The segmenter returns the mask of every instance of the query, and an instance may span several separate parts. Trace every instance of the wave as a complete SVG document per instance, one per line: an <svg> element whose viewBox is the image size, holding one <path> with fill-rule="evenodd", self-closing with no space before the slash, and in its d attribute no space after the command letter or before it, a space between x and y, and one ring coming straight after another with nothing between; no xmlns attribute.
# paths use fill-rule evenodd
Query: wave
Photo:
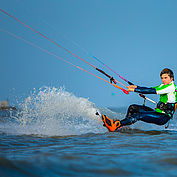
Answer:
<svg viewBox="0 0 177 177"><path fill-rule="evenodd" d="M34 89L32 93L25 100L21 102L18 106L21 110L17 114L17 118L13 121L9 121L1 126L1 130L6 133L17 134L24 134L29 135L33 134L36 135L59 136L74 135L78 135L88 133L102 133L106 131L102 124L101 119L94 114L99 110L95 107L94 103L90 102L87 98L77 97L74 94L67 92L64 88L46 87L38 90Z"/></svg>

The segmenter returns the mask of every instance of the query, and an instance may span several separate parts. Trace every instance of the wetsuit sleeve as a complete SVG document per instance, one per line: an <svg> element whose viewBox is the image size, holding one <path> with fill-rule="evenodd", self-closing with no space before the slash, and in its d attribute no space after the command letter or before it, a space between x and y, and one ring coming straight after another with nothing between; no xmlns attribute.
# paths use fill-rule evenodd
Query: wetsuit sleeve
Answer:
<svg viewBox="0 0 177 177"><path fill-rule="evenodd" d="M136 87L134 91L139 93L146 94L157 94L156 89L151 87L150 88L146 87L143 87L137 86L137 89Z"/></svg>

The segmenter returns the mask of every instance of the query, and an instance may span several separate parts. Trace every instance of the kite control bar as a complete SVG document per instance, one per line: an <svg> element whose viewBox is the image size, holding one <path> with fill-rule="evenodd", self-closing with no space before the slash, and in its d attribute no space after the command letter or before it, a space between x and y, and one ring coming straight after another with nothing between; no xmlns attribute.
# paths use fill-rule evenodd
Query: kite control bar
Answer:
<svg viewBox="0 0 177 177"><path fill-rule="evenodd" d="M109 75L102 70L98 68L95 69L100 72L109 78L111 83L114 82L116 84L117 83L114 78Z"/></svg>

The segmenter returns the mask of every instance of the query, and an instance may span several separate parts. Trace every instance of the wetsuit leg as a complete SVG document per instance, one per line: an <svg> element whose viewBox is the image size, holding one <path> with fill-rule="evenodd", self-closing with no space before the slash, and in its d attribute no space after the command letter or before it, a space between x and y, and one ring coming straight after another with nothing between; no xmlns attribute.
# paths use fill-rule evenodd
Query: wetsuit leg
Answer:
<svg viewBox="0 0 177 177"><path fill-rule="evenodd" d="M138 120L140 120L148 123L152 123L158 125L163 125L167 123L170 119L171 118L167 115L162 113L159 113L155 111L151 112L146 112L142 114L140 114Z"/></svg>
<svg viewBox="0 0 177 177"><path fill-rule="evenodd" d="M135 113L140 112L153 111L155 110L151 108L146 106L133 104L134 105L130 105L127 112L126 118L130 117Z"/></svg>
<svg viewBox="0 0 177 177"><path fill-rule="evenodd" d="M170 119L170 117L169 116L165 114L159 113L154 110L153 109L146 106L136 105L131 105L128 109L128 111L125 119L121 120L121 126L130 125L140 120L149 123L153 123L159 125L163 125L167 123Z"/></svg>

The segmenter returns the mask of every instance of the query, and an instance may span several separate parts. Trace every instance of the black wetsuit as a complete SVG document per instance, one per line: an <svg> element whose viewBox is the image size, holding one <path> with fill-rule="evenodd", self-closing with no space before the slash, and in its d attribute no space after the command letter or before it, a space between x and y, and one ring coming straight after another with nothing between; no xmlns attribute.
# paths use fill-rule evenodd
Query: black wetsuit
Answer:
<svg viewBox="0 0 177 177"><path fill-rule="evenodd" d="M151 123L159 125L163 125L167 123L173 116L174 111L175 107L175 104L168 104L168 106L164 111L166 112L162 113L156 112L155 110L151 108L146 106L133 104L134 105L130 105L127 112L126 118L120 121L121 125L121 126L130 125L140 120L149 123ZM156 94L156 90L154 88L138 87L135 90L135 92L146 94Z"/></svg>

